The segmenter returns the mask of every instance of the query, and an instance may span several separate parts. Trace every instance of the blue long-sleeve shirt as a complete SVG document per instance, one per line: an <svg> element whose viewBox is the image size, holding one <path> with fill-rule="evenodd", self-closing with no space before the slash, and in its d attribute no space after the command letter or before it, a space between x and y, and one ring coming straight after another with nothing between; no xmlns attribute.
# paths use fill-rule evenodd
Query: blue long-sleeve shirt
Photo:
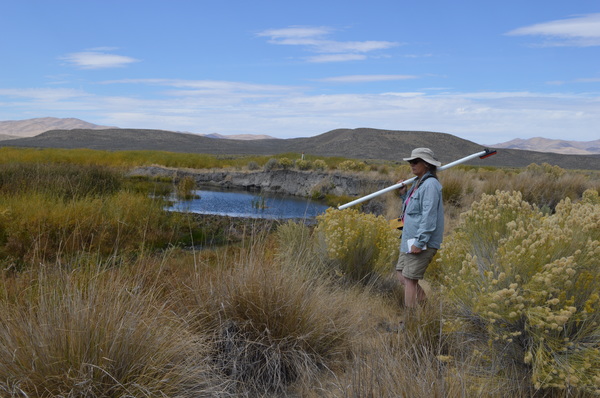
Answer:
<svg viewBox="0 0 600 398"><path fill-rule="evenodd" d="M444 227L444 217L442 195L442 187L438 180L432 177L428 178L428 173L423 176L424 180L416 190L414 190L415 184L411 190L404 195L403 199L410 197L404 211L404 224L402 232L402 237L400 249L403 253L408 253L407 239L416 238L415 246L422 249L425 247L439 249L442 243Z"/></svg>

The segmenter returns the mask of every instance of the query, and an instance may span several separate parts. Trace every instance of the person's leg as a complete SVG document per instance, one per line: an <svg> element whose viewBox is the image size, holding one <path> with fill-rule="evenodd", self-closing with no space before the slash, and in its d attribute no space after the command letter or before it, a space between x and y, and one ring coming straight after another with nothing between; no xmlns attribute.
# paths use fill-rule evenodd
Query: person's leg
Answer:
<svg viewBox="0 0 600 398"><path fill-rule="evenodd" d="M402 270L397 270L396 272L396 276L398 280L401 285L405 286L405 278L402 274Z"/></svg>
<svg viewBox="0 0 600 398"><path fill-rule="evenodd" d="M410 308L416 308L418 304L426 301L426 295L424 291L419 284L419 280L415 279L411 279L403 276L404 281L405 297L405 307Z"/></svg>

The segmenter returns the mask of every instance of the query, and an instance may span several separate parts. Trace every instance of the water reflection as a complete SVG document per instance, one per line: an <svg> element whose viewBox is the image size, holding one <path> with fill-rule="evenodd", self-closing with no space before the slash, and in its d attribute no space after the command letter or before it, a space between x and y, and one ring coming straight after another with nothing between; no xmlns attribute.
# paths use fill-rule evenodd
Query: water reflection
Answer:
<svg viewBox="0 0 600 398"><path fill-rule="evenodd" d="M176 201L170 209L176 211L249 218L284 219L310 219L324 212L328 206L307 199L288 196L269 195L240 191L224 191L198 190L194 192L201 197L198 199Z"/></svg>

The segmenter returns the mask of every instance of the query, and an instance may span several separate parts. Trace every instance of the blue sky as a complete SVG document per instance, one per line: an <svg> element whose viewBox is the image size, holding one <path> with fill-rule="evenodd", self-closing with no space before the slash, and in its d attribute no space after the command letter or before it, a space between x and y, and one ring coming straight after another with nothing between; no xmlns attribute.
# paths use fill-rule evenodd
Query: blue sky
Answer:
<svg viewBox="0 0 600 398"><path fill-rule="evenodd" d="M333 129L367 127L397 130L443 131L481 144L494 144L516 138L540 137L584 141L600 139L600 3L596 0L418 1L391 0L345 1L222 0L218 1L164 0L3 0L0 4L0 120L19 120L40 117L73 117L97 124L131 128L148 128L208 134L266 134L280 138L315 136Z"/></svg>

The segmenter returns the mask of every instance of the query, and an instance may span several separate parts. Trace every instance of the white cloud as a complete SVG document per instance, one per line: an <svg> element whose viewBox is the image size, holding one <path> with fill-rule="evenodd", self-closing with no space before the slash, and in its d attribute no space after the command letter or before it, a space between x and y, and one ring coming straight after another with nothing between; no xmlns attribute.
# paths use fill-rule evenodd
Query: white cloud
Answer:
<svg viewBox="0 0 600 398"><path fill-rule="evenodd" d="M410 75L349 75L347 76L343 76L331 77L317 80L322 82L345 83L366 83L371 82L390 81L401 80L414 79L418 76Z"/></svg>
<svg viewBox="0 0 600 398"><path fill-rule="evenodd" d="M597 127L600 123L600 114L597 110L600 97L594 94L574 94L522 92L452 92L448 91L396 92L373 94L352 93L332 95L314 94L297 87L250 85L246 83L157 79L119 81L124 83L157 85L159 91L139 97L131 95L103 96L71 89L0 89L1 114L12 120L21 115L26 118L36 115L63 117L75 117L95 123L122 127L160 129L201 133L216 132L224 134L247 133L267 134L282 138L314 136L336 128L369 127L396 130L435 131L448 133L483 144L491 144L516 138L545 137L589 141L597 138ZM172 89L160 91L162 85ZM132 92L128 86L123 92Z"/></svg>
<svg viewBox="0 0 600 398"><path fill-rule="evenodd" d="M207 101L221 105L238 103L252 99L256 100L269 98L273 99L293 93L303 91L302 87L278 85L266 84L255 84L242 82L210 80L157 79L123 79L100 82L102 84L137 84L164 87L169 88L160 94L175 97L194 97L199 101Z"/></svg>
<svg viewBox="0 0 600 398"><path fill-rule="evenodd" d="M25 89L0 89L0 96L12 97L15 98L23 98L38 101L60 101L73 98L83 97L90 95L83 91L69 88L27 88Z"/></svg>
<svg viewBox="0 0 600 398"><path fill-rule="evenodd" d="M139 62L139 60L131 57L119 55L98 51L99 49L92 50L68 54L61 58L77 68L84 69L98 69L123 67L132 63Z"/></svg>
<svg viewBox="0 0 600 398"><path fill-rule="evenodd" d="M584 78L576 79L575 82L582 83L596 83L600 82L600 77L595 77L597 78Z"/></svg>
<svg viewBox="0 0 600 398"><path fill-rule="evenodd" d="M306 59L307 61L313 63L324 63L337 62L358 61L363 60L367 58L367 56L360 54L326 54L322 55L308 57Z"/></svg>
<svg viewBox="0 0 600 398"><path fill-rule="evenodd" d="M546 37L547 41L542 45L553 46L596 46L600 45L600 13L576 16L571 18L552 21L541 23L515 29L506 33L507 35L520 36L539 36Z"/></svg>
<svg viewBox="0 0 600 398"><path fill-rule="evenodd" d="M378 50L383 50L397 46L398 44L394 42L384 41L354 41L344 42L324 40L323 41L319 41L314 44L315 51L323 53L365 53Z"/></svg>
<svg viewBox="0 0 600 398"><path fill-rule="evenodd" d="M388 41L375 41L371 40L363 41L339 41L324 39L333 32L333 29L326 27L302 27L294 26L289 28L265 30L257 35L263 37L269 37L269 43L280 45L286 45L301 46L312 52L323 54L306 58L307 62L340 62L358 60L363 60L368 58L366 54L371 52L389 49L397 46L401 43Z"/></svg>
<svg viewBox="0 0 600 398"><path fill-rule="evenodd" d="M300 38L314 37L318 37L326 35L330 33L332 29L328 27L311 27L293 26L288 28L276 29L271 29L263 31L258 33L258 36L263 36L270 37L274 40L277 39Z"/></svg>

